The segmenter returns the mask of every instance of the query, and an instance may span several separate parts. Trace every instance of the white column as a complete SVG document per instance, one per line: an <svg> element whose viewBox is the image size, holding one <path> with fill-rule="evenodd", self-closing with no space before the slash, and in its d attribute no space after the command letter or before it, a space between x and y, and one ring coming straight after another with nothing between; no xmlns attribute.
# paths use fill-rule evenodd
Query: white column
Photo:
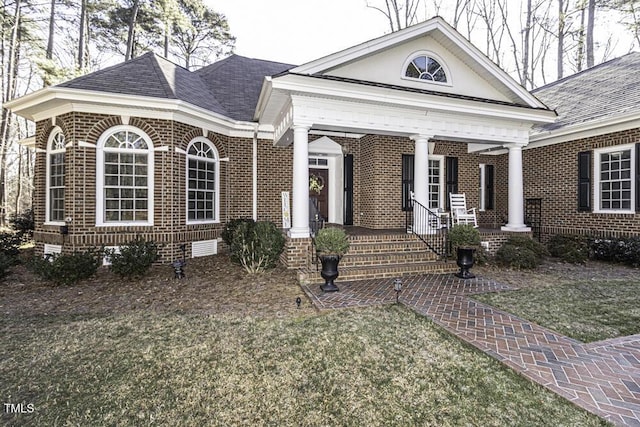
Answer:
<svg viewBox="0 0 640 427"><path fill-rule="evenodd" d="M508 150L508 221L507 225L502 227L503 231L525 232L532 230L524 224L524 197L523 178L522 155L522 147L526 144L518 143L513 143L504 145Z"/></svg>
<svg viewBox="0 0 640 427"><path fill-rule="evenodd" d="M306 238L310 237L309 220L309 176L308 143L308 131L311 126L299 125L293 125L294 136L293 147L293 177L292 200L292 227L289 231L290 238Z"/></svg>
<svg viewBox="0 0 640 427"><path fill-rule="evenodd" d="M429 136L423 135L415 135L410 137L415 141L414 160L414 196L415 200L427 208L429 201L428 182L428 176ZM427 223L424 217L416 214L417 210L414 207L414 220L413 229L415 233L421 234L425 234L429 232Z"/></svg>

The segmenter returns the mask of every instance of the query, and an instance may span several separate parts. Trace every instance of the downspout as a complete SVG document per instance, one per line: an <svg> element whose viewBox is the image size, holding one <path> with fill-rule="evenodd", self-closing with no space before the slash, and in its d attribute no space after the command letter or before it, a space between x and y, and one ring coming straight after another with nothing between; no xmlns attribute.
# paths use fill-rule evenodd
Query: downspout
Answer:
<svg viewBox="0 0 640 427"><path fill-rule="evenodd" d="M254 221L257 221L258 213L258 187L257 189L258 181L258 142L257 144L258 136L258 124L256 124L254 128L253 137L253 151L252 174L252 188L253 212L252 216Z"/></svg>

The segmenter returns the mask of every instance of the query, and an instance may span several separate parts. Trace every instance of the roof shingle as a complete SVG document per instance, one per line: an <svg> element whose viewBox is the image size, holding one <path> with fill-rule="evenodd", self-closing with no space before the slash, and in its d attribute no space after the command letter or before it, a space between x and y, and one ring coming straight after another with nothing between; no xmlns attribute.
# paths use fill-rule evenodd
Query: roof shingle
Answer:
<svg viewBox="0 0 640 427"><path fill-rule="evenodd" d="M606 62L534 90L532 93L551 108L555 108L558 115L556 122L537 127L535 131L550 131L573 125L611 117L620 116L640 109L640 85L638 81L640 74L640 52L634 52Z"/></svg>

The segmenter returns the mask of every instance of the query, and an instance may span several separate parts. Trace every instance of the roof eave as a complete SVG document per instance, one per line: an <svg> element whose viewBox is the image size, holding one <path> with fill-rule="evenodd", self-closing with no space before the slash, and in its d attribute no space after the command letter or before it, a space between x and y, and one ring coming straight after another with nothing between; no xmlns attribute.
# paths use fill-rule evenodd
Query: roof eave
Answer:
<svg viewBox="0 0 640 427"><path fill-rule="evenodd" d="M524 106L494 104L477 100L464 100L429 94L407 92L397 89L368 86L355 83L319 79L309 76L289 74L272 80L272 89L276 89L301 94L342 98L363 102L382 103L407 107L422 108L428 111L443 111L484 116L507 117L511 119L541 124L554 122L557 117L555 111L545 108L539 108Z"/></svg>

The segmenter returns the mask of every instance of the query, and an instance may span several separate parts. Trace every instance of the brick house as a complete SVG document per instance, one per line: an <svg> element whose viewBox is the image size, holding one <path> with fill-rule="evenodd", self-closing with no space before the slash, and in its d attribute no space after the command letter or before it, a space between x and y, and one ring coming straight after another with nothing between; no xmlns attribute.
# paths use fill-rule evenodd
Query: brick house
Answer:
<svg viewBox="0 0 640 427"><path fill-rule="evenodd" d="M163 243L163 261L175 260L184 244L189 258L217 253L221 229L229 219L244 217L273 221L287 230L288 246L283 259L290 268L304 267L309 261L311 208L329 222L375 230L405 229L410 191L417 201L431 209L447 209L448 192L466 192L469 205L478 208L480 226L510 232L528 232L524 217L524 197L539 197L534 183L535 152L562 146L556 144L523 151L533 134L543 136L556 120L556 113L517 83L439 17L430 20L299 66L247 58L234 55L192 73L150 52L130 61L15 99L6 105L15 113L36 122L36 134L27 142L36 149L35 201L37 252L71 251L99 245L117 246L139 235ZM322 185L320 194L310 194L310 177ZM635 135L623 134L626 142ZM584 151L584 142L575 146ZM566 196L575 199L575 190Z"/></svg>
<svg viewBox="0 0 640 427"><path fill-rule="evenodd" d="M640 120L640 53L635 52L596 66L533 91L534 95L559 114L556 122L534 127L528 145L523 151L523 162L525 198L541 200L541 232L543 239L555 234L577 234L603 236L627 236L640 234Z"/></svg>

